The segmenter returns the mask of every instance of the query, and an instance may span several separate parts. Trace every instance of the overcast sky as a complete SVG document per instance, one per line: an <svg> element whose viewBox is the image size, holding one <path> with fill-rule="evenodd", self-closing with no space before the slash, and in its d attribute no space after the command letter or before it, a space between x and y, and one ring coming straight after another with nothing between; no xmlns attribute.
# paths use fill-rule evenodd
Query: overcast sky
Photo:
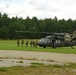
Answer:
<svg viewBox="0 0 76 75"><path fill-rule="evenodd" d="M40 19L49 18L54 18L56 15L58 19L64 19L62 18L66 19L70 19L68 18L75 19L76 19L76 0L0 0L0 12L3 14L4 13L8 14L9 17L15 17L16 16L26 18L28 15L31 19L34 15L35 16Z"/></svg>

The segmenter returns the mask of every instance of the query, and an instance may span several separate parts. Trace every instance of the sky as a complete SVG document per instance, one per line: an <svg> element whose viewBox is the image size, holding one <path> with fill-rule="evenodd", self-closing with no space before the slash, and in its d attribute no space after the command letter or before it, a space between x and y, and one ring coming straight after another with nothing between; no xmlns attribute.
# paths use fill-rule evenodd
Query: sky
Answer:
<svg viewBox="0 0 76 75"><path fill-rule="evenodd" d="M31 19L33 17L37 17L38 19L53 18L56 16L58 19L63 19L63 18L67 20L68 19L70 18L71 19L75 20L76 18L76 8L75 10L76 4L76 0L0 0L0 11L2 14L5 13L11 18L12 17L16 17L16 16L24 18L26 18L28 15Z"/></svg>

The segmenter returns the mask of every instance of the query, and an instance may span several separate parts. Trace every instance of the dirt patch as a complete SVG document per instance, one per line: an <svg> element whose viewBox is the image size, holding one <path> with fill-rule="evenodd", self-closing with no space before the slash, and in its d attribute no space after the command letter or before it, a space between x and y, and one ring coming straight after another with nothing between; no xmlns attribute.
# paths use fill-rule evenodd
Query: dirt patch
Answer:
<svg viewBox="0 0 76 75"><path fill-rule="evenodd" d="M10 66L19 65L19 64L22 65L20 64L25 65L30 65L31 62L38 62L46 64L63 64L72 63L76 63L76 54L68 54L56 53L42 52L38 52L24 51L20 51L6 50L0 50L0 59L1 57L0 62L1 65L0 66L1 66L3 62L7 64L5 64L6 67L9 63L9 67L11 63L12 65ZM24 63L18 63L15 61L21 61ZM28 64L27 62L28 60Z"/></svg>

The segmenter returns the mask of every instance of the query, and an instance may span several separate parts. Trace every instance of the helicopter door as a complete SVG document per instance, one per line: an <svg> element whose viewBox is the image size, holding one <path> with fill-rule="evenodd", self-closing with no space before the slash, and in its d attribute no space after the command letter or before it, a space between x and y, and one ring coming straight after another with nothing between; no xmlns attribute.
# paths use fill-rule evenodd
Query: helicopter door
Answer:
<svg viewBox="0 0 76 75"><path fill-rule="evenodd" d="M47 43L50 43L50 39L47 39Z"/></svg>
<svg viewBox="0 0 76 75"><path fill-rule="evenodd" d="M56 43L61 43L61 41L60 40L56 40L55 44Z"/></svg>

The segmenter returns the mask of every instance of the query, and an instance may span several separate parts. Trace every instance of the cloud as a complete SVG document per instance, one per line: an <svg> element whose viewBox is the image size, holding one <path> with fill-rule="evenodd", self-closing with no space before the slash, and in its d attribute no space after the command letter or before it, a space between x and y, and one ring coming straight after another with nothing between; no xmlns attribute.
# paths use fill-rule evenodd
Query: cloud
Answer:
<svg viewBox="0 0 76 75"><path fill-rule="evenodd" d="M76 11L75 9L76 5L76 0L10 0L12 1L8 0L0 0L0 12L5 13L7 13L10 17L18 15L16 16L20 17L23 16L21 17L26 18L28 15L31 19L34 15L35 16L39 18L54 18L56 16L59 18L63 18L67 19L71 17L71 18L75 19L76 17L75 15Z"/></svg>
<svg viewBox="0 0 76 75"><path fill-rule="evenodd" d="M6 5L2 3L0 3L0 10L4 9L5 7L6 9Z"/></svg>
<svg viewBox="0 0 76 75"><path fill-rule="evenodd" d="M57 11L61 9L68 4L76 0L71 1L73 0L49 0L51 1L47 0L29 0L29 4L33 6L35 6L33 7L37 10L46 11Z"/></svg>
<svg viewBox="0 0 76 75"><path fill-rule="evenodd" d="M49 17L49 18L52 17L52 18L54 17L57 16L58 18L68 18L71 17L72 14L75 15L73 14L74 12L73 11L75 11L73 8L75 7L76 4L75 3L76 1L75 0L50 0L50 1L49 0L29 0L27 3L30 10L29 10L29 13L31 11L31 15L34 15L32 13L36 14L38 12L39 13L39 16L37 16L41 18L42 17L43 18ZM73 11L70 10L73 9ZM69 7L71 7L69 8ZM70 8L71 8L71 9ZM38 14L37 15L38 15Z"/></svg>
<svg viewBox="0 0 76 75"><path fill-rule="evenodd" d="M5 9L7 8L7 5L3 3L0 3L0 11L3 15Z"/></svg>
<svg viewBox="0 0 76 75"><path fill-rule="evenodd" d="M24 9L23 8L21 5L13 4L14 5L9 5L9 7L5 9L5 12L11 14L15 14L22 13Z"/></svg>
<svg viewBox="0 0 76 75"><path fill-rule="evenodd" d="M68 3L64 5L66 6L63 6L62 10L61 8L57 13L56 11L56 16L61 19L61 18L70 19L68 18L75 19L76 19L76 14L75 16L76 11L74 7L76 7L76 1L74 0L70 2L66 2Z"/></svg>

